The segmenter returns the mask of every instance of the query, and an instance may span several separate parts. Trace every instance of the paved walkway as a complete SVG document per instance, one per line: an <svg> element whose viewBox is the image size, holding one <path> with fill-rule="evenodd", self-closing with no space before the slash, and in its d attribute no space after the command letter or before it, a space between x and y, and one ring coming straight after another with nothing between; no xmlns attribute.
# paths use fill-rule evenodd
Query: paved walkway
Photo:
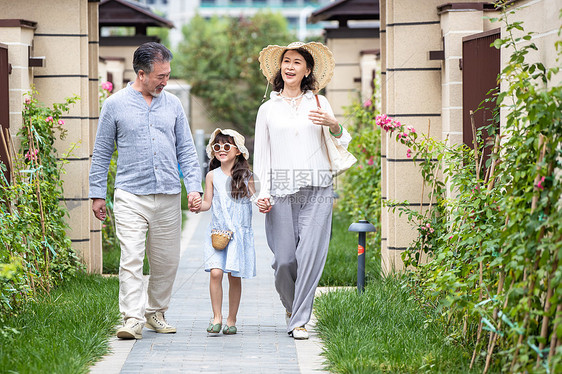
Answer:
<svg viewBox="0 0 562 374"><path fill-rule="evenodd" d="M238 334L230 336L220 335L207 335L206 330L212 315L208 289L209 275L203 269L203 250L201 246L211 216L210 212L195 214L190 213L182 235L182 254L169 310L166 314L167 320L178 328L177 334L159 334L144 328L142 340L132 341L113 339L111 343L113 353L106 357L92 368L91 373L96 374L129 373L230 373L323 373L321 342L312 325L308 327L312 337L307 341L296 341L288 336L285 329L284 309L274 288L271 251L267 247L264 228L264 216L255 210L253 216L257 262L257 278L242 281L242 299L237 322ZM223 303L223 315L225 319L228 311L228 282L225 275L223 285L225 293Z"/></svg>

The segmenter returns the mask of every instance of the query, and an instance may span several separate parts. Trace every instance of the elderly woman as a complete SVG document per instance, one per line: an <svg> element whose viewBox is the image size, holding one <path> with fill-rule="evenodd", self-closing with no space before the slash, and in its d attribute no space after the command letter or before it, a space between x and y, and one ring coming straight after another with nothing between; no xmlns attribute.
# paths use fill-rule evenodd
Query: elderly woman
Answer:
<svg viewBox="0 0 562 374"><path fill-rule="evenodd" d="M308 43L295 42L285 46L270 45L262 50L259 57L261 71L273 86L270 99L259 108L255 130L254 172L261 185L257 204L261 212L266 213L266 233L268 244L274 255L273 267L275 274L275 285L286 311L287 331L294 339L308 339L308 333L305 326L310 320L316 288L322 274L328 250L332 215L332 177L334 169L330 159L328 147L341 146L346 148L352 138L336 119L326 97L315 94L331 80L335 64L332 53L324 44L314 42Z"/></svg>

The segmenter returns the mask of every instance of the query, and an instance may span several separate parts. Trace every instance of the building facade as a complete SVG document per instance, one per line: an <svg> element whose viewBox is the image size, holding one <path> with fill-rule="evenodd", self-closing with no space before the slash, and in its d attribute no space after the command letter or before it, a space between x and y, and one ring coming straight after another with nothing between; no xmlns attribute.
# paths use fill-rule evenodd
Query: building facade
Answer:
<svg viewBox="0 0 562 374"><path fill-rule="evenodd" d="M33 86L39 94L38 100L48 106L63 102L66 97L77 95L81 98L63 117L69 135L63 140L57 140L55 147L62 155L75 143L79 145L66 160L64 180L64 197L61 203L66 205L70 214L68 234L73 246L90 272L101 272L102 266L101 239L101 224L92 216L88 194L88 175L99 110L98 103L98 2L90 0L55 0L47 2L40 0L28 0L24 2L0 2L0 41L12 71L5 78L8 85L9 115L6 123L1 125L8 128L16 149L20 149L17 134L21 127L24 96Z"/></svg>
<svg viewBox="0 0 562 374"><path fill-rule="evenodd" d="M428 134L435 139L446 140L451 143L472 143L468 113L484 98L488 70L499 72L509 59L510 51L500 50L497 58L489 57L491 41L506 35L505 25L489 20L498 16L493 3L485 3L478 1L444 2L437 0L381 0L381 22L382 112L415 128L418 133ZM409 206L424 212L430 205L429 186L423 187L420 171L412 159L407 157L405 146L383 134L382 141L382 196L384 200L400 202L406 201ZM557 66L554 43L559 39L561 0L523 0L510 2L511 9L516 11L510 21L522 21L526 30L535 32L532 40L539 50L528 58L533 61L540 61L547 67ZM404 268L400 255L418 235L416 229L410 225L406 217L393 213L383 206L382 213L382 249L383 269L387 272Z"/></svg>

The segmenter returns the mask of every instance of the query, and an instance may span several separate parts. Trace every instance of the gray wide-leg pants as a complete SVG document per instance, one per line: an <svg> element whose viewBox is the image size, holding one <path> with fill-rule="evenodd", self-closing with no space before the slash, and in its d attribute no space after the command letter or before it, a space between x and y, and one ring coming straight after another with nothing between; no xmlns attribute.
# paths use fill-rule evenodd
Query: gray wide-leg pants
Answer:
<svg viewBox="0 0 562 374"><path fill-rule="evenodd" d="M275 199L275 203L270 212L266 214L265 228L268 244L274 254L274 260L272 265L275 275L275 285L284 306L292 315L287 328L287 332L291 332L294 328L302 326L309 322L311 316L315 291L322 274L328 250L331 226L333 194L331 185L327 187L306 187L293 194Z"/></svg>

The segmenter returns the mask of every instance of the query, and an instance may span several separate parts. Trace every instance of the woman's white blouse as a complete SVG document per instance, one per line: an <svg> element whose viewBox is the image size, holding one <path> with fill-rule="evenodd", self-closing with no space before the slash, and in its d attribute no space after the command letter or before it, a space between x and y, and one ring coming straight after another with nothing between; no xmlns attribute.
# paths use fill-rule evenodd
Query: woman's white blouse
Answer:
<svg viewBox="0 0 562 374"><path fill-rule="evenodd" d="M273 196L283 196L295 193L301 188L307 186L325 187L332 185L332 175L321 126L313 124L308 118L310 111L317 109L317 103L312 91L306 91L297 109L294 108L276 92L271 92L270 99L259 107L255 129L254 158L254 174L257 180L258 198L265 198ZM351 137L345 128L341 137L335 140L347 149ZM322 109L333 115L332 109L328 101L324 96L318 95Z"/></svg>

